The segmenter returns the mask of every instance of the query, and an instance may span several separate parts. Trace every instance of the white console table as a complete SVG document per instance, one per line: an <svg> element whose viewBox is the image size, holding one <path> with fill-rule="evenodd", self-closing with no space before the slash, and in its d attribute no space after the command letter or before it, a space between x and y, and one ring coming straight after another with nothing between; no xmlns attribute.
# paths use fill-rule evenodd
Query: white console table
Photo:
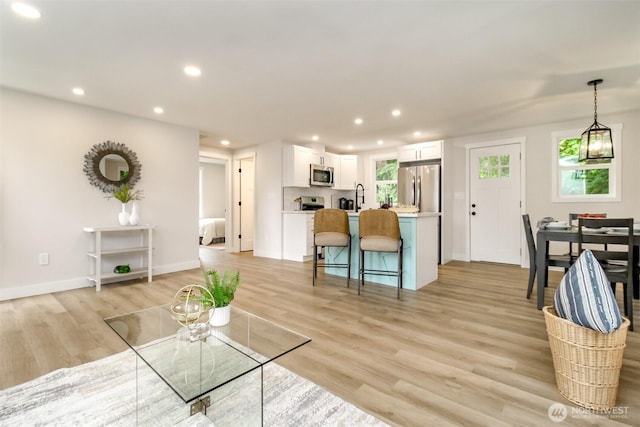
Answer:
<svg viewBox="0 0 640 427"><path fill-rule="evenodd" d="M142 225L130 226L110 226L84 227L83 230L89 233L93 233L95 237L93 248L86 254L95 260L93 271L88 277L90 281L95 282L96 292L100 291L103 281L113 282L136 277L142 277L146 274L148 278L148 282L152 282L152 231L155 226L147 224ZM146 267L141 259L141 266L137 268L132 268L129 273L125 273L103 272L103 257L118 256L129 254L133 255L138 254L143 257L146 252ZM127 246L107 249L103 248L103 238L105 233L117 233L131 234L136 232L140 234L139 245L133 246Z"/></svg>

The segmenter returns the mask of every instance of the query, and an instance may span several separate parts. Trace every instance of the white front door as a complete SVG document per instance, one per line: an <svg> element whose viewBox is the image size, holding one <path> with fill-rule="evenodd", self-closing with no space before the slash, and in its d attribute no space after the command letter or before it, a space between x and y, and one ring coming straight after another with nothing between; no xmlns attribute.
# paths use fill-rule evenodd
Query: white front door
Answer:
<svg viewBox="0 0 640 427"><path fill-rule="evenodd" d="M521 233L521 202L520 143L512 143L469 149L470 227L470 261L482 261L520 265Z"/></svg>
<svg viewBox="0 0 640 427"><path fill-rule="evenodd" d="M254 244L254 207L255 185L255 165L254 158L246 158L240 160L239 164L240 196L239 206L240 216L240 251L252 251Z"/></svg>

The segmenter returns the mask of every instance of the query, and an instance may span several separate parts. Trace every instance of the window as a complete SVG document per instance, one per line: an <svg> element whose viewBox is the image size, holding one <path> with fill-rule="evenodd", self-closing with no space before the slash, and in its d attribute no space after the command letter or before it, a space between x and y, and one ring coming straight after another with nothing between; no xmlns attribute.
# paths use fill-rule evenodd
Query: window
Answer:
<svg viewBox="0 0 640 427"><path fill-rule="evenodd" d="M510 163L510 155L494 155L490 156L479 157L479 179L490 179L509 178L511 166Z"/></svg>
<svg viewBox="0 0 640 427"><path fill-rule="evenodd" d="M603 202L620 201L620 165L622 129L622 124L611 125L615 159L605 159L589 162L579 162L578 157L582 131L576 130L556 132L552 133L553 159L553 187L552 201L557 202Z"/></svg>
<svg viewBox="0 0 640 427"><path fill-rule="evenodd" d="M397 185L398 168L397 159L385 159L383 160L375 160L375 171L376 193L376 201L380 204L386 203L393 205L398 199L398 183Z"/></svg>

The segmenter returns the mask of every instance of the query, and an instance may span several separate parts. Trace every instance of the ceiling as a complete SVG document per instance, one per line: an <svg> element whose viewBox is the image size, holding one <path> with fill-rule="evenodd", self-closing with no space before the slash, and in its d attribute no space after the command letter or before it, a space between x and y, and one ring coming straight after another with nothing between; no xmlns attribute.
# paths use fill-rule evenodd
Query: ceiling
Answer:
<svg viewBox="0 0 640 427"><path fill-rule="evenodd" d="M274 140L311 143L313 134L330 151L345 153L381 148L377 141L385 141L382 147L585 118L584 128L592 124L593 90L586 82L599 77L605 81L598 89L598 112L602 115L640 108L640 1L268 1L29 1L43 13L39 20L24 20L11 10L11 1L1 0L1 86L197 129L213 145L226 138L232 149ZM190 63L201 67L202 75L196 78L185 75L182 68ZM70 93L78 85L86 91L82 98ZM163 115L153 113L154 106L163 106ZM361 126L353 124L356 116L365 120ZM392 109L401 109L400 117L391 116Z"/></svg>

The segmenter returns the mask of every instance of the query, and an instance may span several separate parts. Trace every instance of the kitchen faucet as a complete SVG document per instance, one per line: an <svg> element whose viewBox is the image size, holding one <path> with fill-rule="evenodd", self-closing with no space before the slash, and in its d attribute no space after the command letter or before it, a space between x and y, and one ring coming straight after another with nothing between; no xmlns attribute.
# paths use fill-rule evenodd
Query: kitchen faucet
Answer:
<svg viewBox="0 0 640 427"><path fill-rule="evenodd" d="M358 199L358 189L361 188L362 188L362 195L361 199L363 204L365 202L364 197L364 188L362 184L357 184L355 192L355 210L356 214L359 210Z"/></svg>

